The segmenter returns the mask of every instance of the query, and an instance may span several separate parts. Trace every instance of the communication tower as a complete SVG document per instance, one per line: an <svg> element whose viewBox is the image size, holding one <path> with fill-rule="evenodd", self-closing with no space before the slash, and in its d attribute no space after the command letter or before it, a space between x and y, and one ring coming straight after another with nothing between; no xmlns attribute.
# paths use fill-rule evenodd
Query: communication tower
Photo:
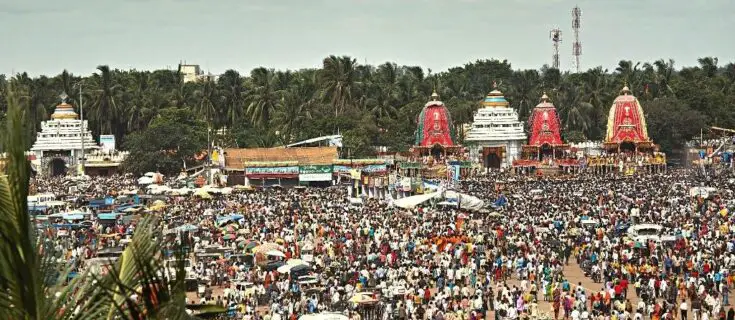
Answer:
<svg viewBox="0 0 735 320"><path fill-rule="evenodd" d="M574 34L573 51L573 55L575 59L574 62L577 74L580 70L580 57L582 53L582 47L581 43L579 39L579 35L581 15L581 9L577 6L575 6L572 11L572 27Z"/></svg>
<svg viewBox="0 0 735 320"><path fill-rule="evenodd" d="M560 29L556 28L550 31L550 39L552 40L553 44L554 53L552 57L552 64L553 68L558 69L559 69L559 44L562 40L562 33Z"/></svg>

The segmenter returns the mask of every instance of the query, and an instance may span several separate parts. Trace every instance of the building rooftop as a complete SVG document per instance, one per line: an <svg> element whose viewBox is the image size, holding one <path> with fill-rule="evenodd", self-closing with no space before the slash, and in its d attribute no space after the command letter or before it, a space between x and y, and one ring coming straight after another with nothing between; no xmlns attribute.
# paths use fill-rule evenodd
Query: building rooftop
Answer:
<svg viewBox="0 0 735 320"><path fill-rule="evenodd" d="M277 164L282 163L289 165L325 165L332 164L338 157L337 147L304 147L284 148L280 148L255 148L237 149L235 148L225 149L225 167L235 169L242 169L249 163L258 163L264 167L269 162Z"/></svg>

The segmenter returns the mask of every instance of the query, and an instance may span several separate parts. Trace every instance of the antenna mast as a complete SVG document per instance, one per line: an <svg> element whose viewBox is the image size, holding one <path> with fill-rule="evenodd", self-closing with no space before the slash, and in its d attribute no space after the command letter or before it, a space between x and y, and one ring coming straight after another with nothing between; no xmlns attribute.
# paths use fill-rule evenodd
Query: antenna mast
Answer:
<svg viewBox="0 0 735 320"><path fill-rule="evenodd" d="M562 34L560 29L556 28L550 31L550 39L552 40L553 44L554 53L552 57L552 64L553 68L558 69L559 69L560 65L559 60L559 44L562 40L561 36Z"/></svg>
<svg viewBox="0 0 735 320"><path fill-rule="evenodd" d="M581 15L581 9L577 6L575 6L572 11L572 28L574 32L573 53L574 58L575 56L575 64L576 72L579 73L580 71L580 57L582 53L582 48L581 43L579 39L579 34Z"/></svg>

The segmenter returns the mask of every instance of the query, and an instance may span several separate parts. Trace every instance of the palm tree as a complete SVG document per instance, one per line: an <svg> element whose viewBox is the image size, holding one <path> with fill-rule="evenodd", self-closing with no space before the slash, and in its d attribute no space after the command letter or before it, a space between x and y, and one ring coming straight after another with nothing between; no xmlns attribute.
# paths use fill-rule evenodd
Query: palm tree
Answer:
<svg viewBox="0 0 735 320"><path fill-rule="evenodd" d="M597 128L602 128L606 120L605 112L609 106L611 97L608 91L610 87L609 78L601 67L597 67L582 74L582 88L583 95L582 100L590 105L590 133L588 137L593 139L598 138L602 132Z"/></svg>
<svg viewBox="0 0 735 320"><path fill-rule="evenodd" d="M309 110L315 100L308 96L303 87L299 86L294 86L284 93L278 103L272 122L276 131L280 132L280 136L284 137L285 143L290 143L299 137L296 135L306 122L313 118Z"/></svg>
<svg viewBox="0 0 735 320"><path fill-rule="evenodd" d="M250 93L247 100L248 104L247 113L251 118L252 123L263 128L269 124L273 113L277 107L281 98L281 93L278 89L278 79L273 70L260 67L253 70L249 79Z"/></svg>
<svg viewBox="0 0 735 320"><path fill-rule="evenodd" d="M518 72L514 72L510 82L510 89L507 94L510 99L511 105L518 110L520 118L523 119L527 118L531 110L536 104L540 95L539 95L537 86L539 82L540 76L536 70L525 70Z"/></svg>
<svg viewBox="0 0 735 320"><path fill-rule="evenodd" d="M213 81L205 80L201 82L199 87L194 91L193 95L196 101L198 101L194 109L197 114L209 124L207 125L217 127L214 120L217 115L216 103L218 99L217 94L216 85Z"/></svg>
<svg viewBox="0 0 735 320"><path fill-rule="evenodd" d="M671 96L675 97L675 93L670 85L672 77L674 73L674 59L669 59L667 63L662 59L653 62L656 69L657 97L664 97Z"/></svg>
<svg viewBox="0 0 735 320"><path fill-rule="evenodd" d="M40 123L48 117L47 109L52 109L55 105L59 103L58 94L63 92L58 92L52 95L50 91L50 81L47 77L42 76L37 79L30 78L27 73L23 73L16 76L13 80L17 85L19 96L19 103L26 107L24 110L24 117L26 121L28 130L24 131L27 136L27 143L31 144L35 141L36 133L39 129ZM53 103L49 103L48 96L54 96Z"/></svg>
<svg viewBox="0 0 735 320"><path fill-rule="evenodd" d="M396 115L398 102L400 95L399 81L400 71L398 67L395 63L386 63L379 66L375 74L375 94L373 99L369 100L368 104L371 113L379 119L385 117L393 117Z"/></svg>
<svg viewBox="0 0 735 320"><path fill-rule="evenodd" d="M231 128L235 123L239 122L244 112L245 90L243 79L237 71L233 70L227 70L218 78L218 85L222 101L223 112L225 116L227 126Z"/></svg>
<svg viewBox="0 0 735 320"><path fill-rule="evenodd" d="M98 124L99 134L118 134L114 131L114 121L116 120L120 110L118 106L118 99L123 91L123 87L113 79L113 73L107 65L101 65L97 67L98 73L93 74L92 92L93 98L93 117Z"/></svg>
<svg viewBox="0 0 735 320"><path fill-rule="evenodd" d="M335 117L346 110L345 109L354 105L353 95L353 91L358 83L355 70L357 63L355 59L346 56L340 57L332 55L324 59L323 64L323 68L321 73L322 89L322 99L329 101L335 111Z"/></svg>
<svg viewBox="0 0 735 320"><path fill-rule="evenodd" d="M590 103L583 100L583 96L578 86L570 83L563 83L559 91L558 98L556 106L560 109L561 118L565 120L564 122L566 130L575 130L582 131L586 133L591 127L590 113L593 107Z"/></svg>
<svg viewBox="0 0 735 320"><path fill-rule="evenodd" d="M705 57L703 58L698 58L698 62L700 65L700 67L706 76L710 78L714 77L717 71L718 58L714 57Z"/></svg>

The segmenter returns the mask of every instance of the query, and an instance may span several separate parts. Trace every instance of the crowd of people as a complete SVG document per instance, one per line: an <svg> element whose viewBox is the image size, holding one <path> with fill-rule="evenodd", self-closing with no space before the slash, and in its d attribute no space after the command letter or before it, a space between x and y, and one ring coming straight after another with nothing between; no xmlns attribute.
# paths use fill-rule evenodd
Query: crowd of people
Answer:
<svg viewBox="0 0 735 320"><path fill-rule="evenodd" d="M398 208L389 200L367 199L359 205L350 201L345 187L248 190L202 197L177 195L148 197L131 175L74 181L63 178L38 178L33 183L34 192L95 198L114 195L121 204L134 201L119 195L137 193L136 201L165 203L157 208L162 232L179 244L193 247L187 277L196 280L196 288L187 294L189 304L218 304L230 308L230 317L246 319L295 319L303 315L329 311L342 313L353 319L603 319L624 320L695 319L735 319L729 296L735 276L735 226L731 210L733 176L728 172L708 176L697 170L680 169L654 174L616 175L579 175L561 179L493 173L459 182L456 190L486 200L489 208L471 212L459 207L428 203L412 208ZM90 214L89 223L72 227L55 220L59 229L70 228L70 236L59 237L55 244L75 260L93 259L103 250L124 245L135 229L135 221L122 216L103 224L96 209L85 207L86 200L71 201L64 210L80 209ZM656 225L655 232L633 236L631 227ZM711 187L718 191L706 195L689 193L692 187ZM501 195L509 200L498 207L489 207Z"/></svg>

